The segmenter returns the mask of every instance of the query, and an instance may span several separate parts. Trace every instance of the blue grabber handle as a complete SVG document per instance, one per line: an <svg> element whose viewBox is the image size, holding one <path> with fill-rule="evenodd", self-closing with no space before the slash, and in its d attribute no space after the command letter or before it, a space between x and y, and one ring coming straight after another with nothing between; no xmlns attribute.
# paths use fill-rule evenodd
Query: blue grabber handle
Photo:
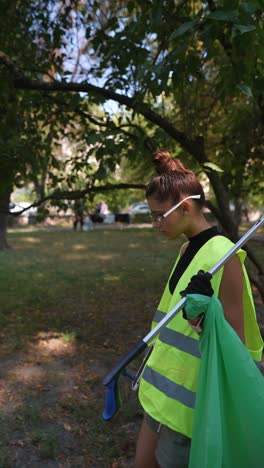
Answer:
<svg viewBox="0 0 264 468"><path fill-rule="evenodd" d="M102 416L104 420L108 421L115 415L119 408L121 403L119 388L119 380L120 376L126 374L126 366L140 354L142 353L147 346L147 343L142 340L132 347L128 352L103 380L103 385L107 387L105 402L105 407Z"/></svg>

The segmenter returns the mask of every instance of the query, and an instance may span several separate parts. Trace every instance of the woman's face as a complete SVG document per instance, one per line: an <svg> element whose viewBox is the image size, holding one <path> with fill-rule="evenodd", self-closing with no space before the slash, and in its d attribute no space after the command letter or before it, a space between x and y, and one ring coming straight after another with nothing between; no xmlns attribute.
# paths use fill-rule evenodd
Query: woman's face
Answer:
<svg viewBox="0 0 264 468"><path fill-rule="evenodd" d="M184 207L180 206L167 217L160 220L156 218L160 217L176 204L173 200L169 200L162 202L157 201L154 197L149 197L147 201L150 209L153 221L153 227L157 229L165 236L169 239L175 239L185 232L185 218L183 212L183 208Z"/></svg>

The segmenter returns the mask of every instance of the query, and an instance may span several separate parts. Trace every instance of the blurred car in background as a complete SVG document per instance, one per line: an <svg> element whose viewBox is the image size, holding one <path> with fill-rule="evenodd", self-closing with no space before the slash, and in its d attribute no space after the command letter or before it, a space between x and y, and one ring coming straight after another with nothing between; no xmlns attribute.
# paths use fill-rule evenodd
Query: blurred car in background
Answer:
<svg viewBox="0 0 264 468"><path fill-rule="evenodd" d="M26 208L27 208L32 204L28 202L19 202L15 203L11 202L10 201L9 208L10 213L17 213L21 211ZM22 215L26 216L33 215L33 216L37 214L37 209L36 207L32 207L22 213Z"/></svg>
<svg viewBox="0 0 264 468"><path fill-rule="evenodd" d="M130 206L127 211L131 214L149 214L150 212L148 204L144 201L139 201L141 202L136 202L131 205Z"/></svg>
<svg viewBox="0 0 264 468"><path fill-rule="evenodd" d="M36 223L37 215L38 211L36 207L31 207L31 203L27 202L23 202L18 201L20 202L10 202L9 205L9 212L8 223L9 227L14 227L18 225L23 225L34 224ZM26 211L20 212L25 209L28 208Z"/></svg>

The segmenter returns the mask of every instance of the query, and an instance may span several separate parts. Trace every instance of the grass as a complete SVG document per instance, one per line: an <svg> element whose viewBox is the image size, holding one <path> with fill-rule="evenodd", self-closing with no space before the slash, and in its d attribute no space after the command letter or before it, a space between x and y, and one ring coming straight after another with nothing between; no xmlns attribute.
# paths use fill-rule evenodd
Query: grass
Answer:
<svg viewBox="0 0 264 468"><path fill-rule="evenodd" d="M32 336L37 332L49 330L61 332L66 340L73 340L75 336L86 338L84 323L101 335L108 331L105 320L109 323L114 314L115 321L124 322L128 302L142 310L152 309L162 290L169 269L172 265L176 251L175 246L155 236L151 230L130 230L119 231L97 231L78 233L69 231L51 232L17 232L9 235L9 241L14 249L0 253L1 264L0 273L0 292L1 302L0 325L7 328L19 343L19 337ZM127 318L133 323L133 315ZM151 306L147 303L151 297Z"/></svg>
<svg viewBox="0 0 264 468"><path fill-rule="evenodd" d="M110 423L105 423L101 417L104 401L103 378L124 352L148 332L152 316L180 244L169 243L149 229L129 229L125 230L95 230L90 232L56 231L24 231L11 232L8 239L13 248L0 254L0 333L2 340L0 351L3 362L13 356L12 368L4 374L15 403L4 413L3 440L0 450L7 466L14 464L7 441L12 433L18 434L18 452L23 466L23 447L37 451L40 458L49 457L61 462L60 456L70 457L63 443L67 435L74 435L76 450L71 452L82 454L84 462L74 458L71 466L93 466L102 468L117 460L121 466L127 466L127 459L133 455L136 433L128 435L126 428L132 423L135 431L140 420L137 396L130 391L130 383L122 379L122 398L125 403L117 417ZM56 424L66 425L71 431L66 430L58 437ZM15 390L19 384L22 389L19 402ZM37 373L39 367L43 373Z"/></svg>
<svg viewBox="0 0 264 468"><path fill-rule="evenodd" d="M58 435L57 435L56 431L53 430L49 431L40 429L35 431L34 432L31 436L33 444L39 447L41 458L45 458L43 459L50 458L50 459L55 458L55 457L59 449Z"/></svg>
<svg viewBox="0 0 264 468"><path fill-rule="evenodd" d="M102 379L124 353L148 332L150 323L169 272L182 242L168 242L152 230L131 228L122 230L98 229L89 232L20 230L9 234L9 242L14 249L0 253L0 348L3 391L0 384L0 399L2 406L0 436L0 466L10 467L15 465L13 456L20 457L20 467L24 464L23 449L31 450L34 464L36 452L40 460L47 458L55 459L61 466L105 468L118 461L120 467L128 467L135 448L136 431L141 417L137 396L130 391L130 385L123 377L122 396L124 403L118 415L109 423L105 423L101 417L104 401ZM263 243L251 242L257 258L263 260ZM11 437L13 445L8 444Z"/></svg>

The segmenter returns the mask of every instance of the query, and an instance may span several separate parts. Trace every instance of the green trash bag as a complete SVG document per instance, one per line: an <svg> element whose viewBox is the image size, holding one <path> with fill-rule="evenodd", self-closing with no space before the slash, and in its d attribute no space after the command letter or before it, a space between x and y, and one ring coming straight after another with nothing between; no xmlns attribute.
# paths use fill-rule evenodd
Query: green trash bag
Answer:
<svg viewBox="0 0 264 468"><path fill-rule="evenodd" d="M202 334L200 335L199 346L202 357L196 400L192 441L189 468L259 468L264 467L264 378L253 359L233 329L225 319L220 301L215 296L208 297L197 294L187 295L186 314L190 320L198 316L202 311L206 310Z"/></svg>

